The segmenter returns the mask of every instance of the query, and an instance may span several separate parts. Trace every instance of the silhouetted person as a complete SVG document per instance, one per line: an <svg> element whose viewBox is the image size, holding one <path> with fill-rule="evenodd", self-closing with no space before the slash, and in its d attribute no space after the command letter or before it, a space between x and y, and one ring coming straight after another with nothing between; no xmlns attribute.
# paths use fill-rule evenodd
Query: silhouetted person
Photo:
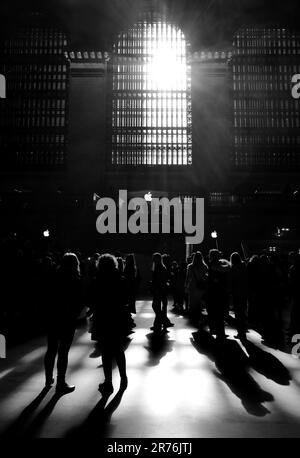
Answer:
<svg viewBox="0 0 300 458"><path fill-rule="evenodd" d="M173 306L175 309L179 306L178 305L177 288L178 274L179 267L177 261L172 261L171 266L170 286L170 290L173 298Z"/></svg>
<svg viewBox="0 0 300 458"><path fill-rule="evenodd" d="M124 344L127 333L127 314L126 305L127 303L125 282L118 268L118 263L115 257L109 254L104 254L99 257L97 279L98 295L98 299L94 306L94 332L101 347L103 368L105 380L99 386L99 391L104 395L108 395L113 392L112 377L112 366L113 360L115 360L119 370L121 380L120 389L126 389L128 383L126 369L126 362L124 348Z"/></svg>
<svg viewBox="0 0 300 458"><path fill-rule="evenodd" d="M171 265L171 259L170 255L166 254L162 255L162 264L165 266L167 274L167 286L166 293L162 301L162 314L163 326L165 327L169 327L174 325L169 319L167 315L168 301L168 293L170 289L171 285L172 272Z"/></svg>
<svg viewBox="0 0 300 458"><path fill-rule="evenodd" d="M168 280L168 275L167 270L165 266L162 262L162 257L160 253L153 253L152 279L152 288L153 300L152 305L155 315L154 323L152 329L155 331L160 331L167 328L166 317L165 304L167 304Z"/></svg>
<svg viewBox="0 0 300 458"><path fill-rule="evenodd" d="M225 325L224 321L225 315L225 309L227 305L227 297L228 279L227 275L230 269L230 263L224 259L221 259L221 252L215 249L209 251L209 266L208 287L206 295L206 299L208 318L210 333L216 335L218 339L226 339L225 330Z"/></svg>
<svg viewBox="0 0 300 458"><path fill-rule="evenodd" d="M300 255L295 253L294 257L293 264L290 269L289 274L290 285L292 305L291 313L290 330L291 336L295 334L300 334Z"/></svg>
<svg viewBox="0 0 300 458"><path fill-rule="evenodd" d="M185 285L187 269L187 263L183 260L179 265L177 275L176 287L176 292L177 308L179 312L184 312L184 308L186 307L186 294Z"/></svg>
<svg viewBox="0 0 300 458"><path fill-rule="evenodd" d="M231 267L229 279L230 279L230 287L229 289L232 295L233 306L235 315L236 327L238 332L237 337L242 340L246 339L247 323L247 307L248 285L247 271L245 263L242 260L238 252L234 252L236 253L232 253L230 259Z"/></svg>
<svg viewBox="0 0 300 458"><path fill-rule="evenodd" d="M124 271L124 276L126 283L127 292L129 309L130 313L136 313L136 298L138 291L140 283L140 275L138 270L136 266L135 258L134 254L129 254L126 259Z"/></svg>
<svg viewBox="0 0 300 458"><path fill-rule="evenodd" d="M253 255L250 259L247 265L248 285L249 286L248 293L248 318L250 325L256 328L259 323L260 319L259 302L260 276L260 261L258 255Z"/></svg>
<svg viewBox="0 0 300 458"><path fill-rule="evenodd" d="M74 337L76 326L76 322L82 307L80 267L78 257L73 253L66 253L63 257L61 264L57 270L55 279L54 292L52 296L52 303L48 305L47 315L48 337L48 346L44 362L45 366L46 386L49 387L53 385L54 381L53 374L55 361L57 356L57 392L62 394L74 391L75 387L67 384L65 378L68 365L68 355Z"/></svg>
<svg viewBox="0 0 300 458"><path fill-rule="evenodd" d="M272 255L270 261L272 286L270 294L270 306L268 328L268 342L271 343L277 347L284 345L285 338L283 330L284 320L283 316L284 308L288 303L288 270L285 265L283 257L279 257L278 255Z"/></svg>
<svg viewBox="0 0 300 458"><path fill-rule="evenodd" d="M268 341L270 338L270 317L272 313L273 301L273 293L272 289L274 288L274 278L269 258L266 254L262 254L259 259L259 293L258 297L260 314L260 326L259 330L264 339Z"/></svg>
<svg viewBox="0 0 300 458"><path fill-rule="evenodd" d="M115 258L117 259L118 268L119 272L123 275L124 271L124 262L123 258L119 256L120 257Z"/></svg>
<svg viewBox="0 0 300 458"><path fill-rule="evenodd" d="M208 267L205 262L202 254L199 250L194 254L192 263L188 265L187 270L186 284L186 288L188 293L188 311L192 319L199 319L201 315L204 294L207 286L208 276Z"/></svg>

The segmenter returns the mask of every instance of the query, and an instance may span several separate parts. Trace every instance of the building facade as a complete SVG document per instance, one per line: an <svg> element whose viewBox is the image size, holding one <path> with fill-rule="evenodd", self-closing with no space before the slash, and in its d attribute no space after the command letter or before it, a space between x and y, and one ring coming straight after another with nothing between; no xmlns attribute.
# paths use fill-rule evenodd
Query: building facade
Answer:
<svg viewBox="0 0 300 458"><path fill-rule="evenodd" d="M299 208L299 101L292 99L290 82L293 73L299 73L299 39L293 33L283 29L242 28L234 36L233 47L191 51L183 31L165 17L148 13L128 30L119 31L109 51L69 50L66 34L54 26L45 25L40 17L33 17L31 23L17 29L12 37L6 40L1 49L1 72L7 76L7 99L0 100L1 171L1 211L6 222L2 230L25 230L36 235L48 226L64 246L99 247L139 251L157 249L176 252L183 242L166 236L146 239L136 236L132 239L100 238L96 231L95 195L117 197L118 189L127 189L131 198L150 192L156 197L205 198L205 234L204 249L215 246L209 234L215 229L220 235L220 248L239 249L241 241L264 240L273 248L279 240L277 227L294 228L293 240L298 240L297 212ZM161 40L170 52L181 79L169 76L164 55L154 52Z"/></svg>

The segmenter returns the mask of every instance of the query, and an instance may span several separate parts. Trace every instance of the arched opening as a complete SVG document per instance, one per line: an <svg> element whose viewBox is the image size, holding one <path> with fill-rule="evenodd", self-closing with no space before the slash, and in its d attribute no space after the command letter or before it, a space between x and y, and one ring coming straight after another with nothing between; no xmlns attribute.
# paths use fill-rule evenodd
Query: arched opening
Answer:
<svg viewBox="0 0 300 458"><path fill-rule="evenodd" d="M188 47L184 34L176 25L169 23L163 18L153 20L140 20L125 32L120 33L114 45L112 64L112 165L139 166L185 166L192 163L191 112L191 95L190 66L188 58Z"/></svg>

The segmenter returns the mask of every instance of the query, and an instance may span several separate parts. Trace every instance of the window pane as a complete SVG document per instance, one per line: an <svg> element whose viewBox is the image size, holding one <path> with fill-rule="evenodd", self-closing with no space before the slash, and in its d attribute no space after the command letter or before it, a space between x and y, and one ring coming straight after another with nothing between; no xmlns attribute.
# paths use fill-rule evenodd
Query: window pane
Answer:
<svg viewBox="0 0 300 458"><path fill-rule="evenodd" d="M113 67L112 120L112 151L122 151L123 165L186 165L191 163L191 135L187 136L187 130L191 131L191 113L188 119L188 109L191 105L186 102L192 98L187 86L188 76L190 69L187 59L187 48L184 36L179 28L162 20L150 23L144 20L139 22L126 32L122 32L115 43L112 63ZM119 156L114 153L112 157L112 164L120 164Z"/></svg>

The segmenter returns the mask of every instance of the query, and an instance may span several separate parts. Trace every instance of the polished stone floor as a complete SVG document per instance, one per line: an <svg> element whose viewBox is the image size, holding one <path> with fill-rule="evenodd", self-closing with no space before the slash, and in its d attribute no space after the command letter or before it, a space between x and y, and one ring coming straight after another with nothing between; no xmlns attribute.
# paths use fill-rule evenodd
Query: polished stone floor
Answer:
<svg viewBox="0 0 300 458"><path fill-rule="evenodd" d="M57 398L53 387L48 393L43 388L44 379L43 366L45 343L43 339L36 339L9 350L6 360L0 360L0 434L4 437L82 437L91 435L117 438L128 437L135 438L158 437L172 438L215 437L300 437L300 360L286 353L266 347L261 343L260 336L252 330L248 336L248 343L243 346L233 338L235 331L228 326L227 331L229 337L224 345L219 345L205 332L197 333L184 317L170 313L170 318L176 324L167 334L157 339L149 329L154 319L150 301L139 301L137 305L136 326L126 351L129 385L124 393L118 392L119 378L116 369L114 375L115 392L107 399L103 399L97 390L98 384L103 378L101 358L92 358L93 346L86 328L78 330L70 355L68 381L76 385L76 392Z"/></svg>

